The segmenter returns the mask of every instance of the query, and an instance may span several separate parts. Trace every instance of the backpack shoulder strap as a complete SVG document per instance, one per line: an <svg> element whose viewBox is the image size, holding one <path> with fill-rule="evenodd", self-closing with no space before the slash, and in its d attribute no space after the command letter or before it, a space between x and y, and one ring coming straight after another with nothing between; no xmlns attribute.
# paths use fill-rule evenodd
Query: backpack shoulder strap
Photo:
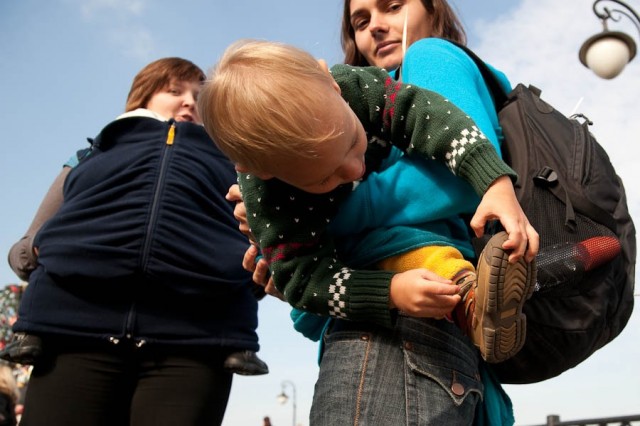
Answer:
<svg viewBox="0 0 640 426"><path fill-rule="evenodd" d="M447 40L458 47L462 50L474 61L490 91L498 112L507 101L507 95L504 91L497 78L482 59L481 59L470 49L466 46L459 43Z"/></svg>

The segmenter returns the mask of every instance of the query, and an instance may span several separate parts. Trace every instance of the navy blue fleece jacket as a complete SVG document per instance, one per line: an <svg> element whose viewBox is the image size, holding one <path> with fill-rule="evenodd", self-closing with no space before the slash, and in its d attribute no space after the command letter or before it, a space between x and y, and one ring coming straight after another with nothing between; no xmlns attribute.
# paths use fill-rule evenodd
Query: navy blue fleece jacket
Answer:
<svg viewBox="0 0 640 426"><path fill-rule="evenodd" d="M71 171L65 183L63 205L36 235L34 246L39 248L39 266L31 275L14 329L20 331L105 338L129 336L136 341L178 344L227 346L257 350L257 300L253 295L251 277L241 266L242 257L248 245L245 237L238 231L232 205L224 198L229 186L237 181L233 166L218 150L201 126L190 123L166 122L144 117L131 117L117 120L107 125L95 139L93 152Z"/></svg>

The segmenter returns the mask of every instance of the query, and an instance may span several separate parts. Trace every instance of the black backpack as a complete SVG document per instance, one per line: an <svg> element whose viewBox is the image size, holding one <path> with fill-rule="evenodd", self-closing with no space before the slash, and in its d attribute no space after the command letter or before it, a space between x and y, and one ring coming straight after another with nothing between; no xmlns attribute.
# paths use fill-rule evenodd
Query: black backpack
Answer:
<svg viewBox="0 0 640 426"><path fill-rule="evenodd" d="M539 89L518 84L511 93L505 94L493 73L474 53L464 46L459 46L475 61L491 91L505 138L502 147L504 160L519 174L514 191L529 220L540 235L540 250L536 259L538 277L535 292L522 308L527 318L526 339L523 347L512 359L491 365L502 383L520 384L539 382L556 376L580 363L617 336L625 326L633 310L636 251L635 229L627 207L625 190L606 153L589 130L590 121L581 115L568 118L541 99Z"/></svg>

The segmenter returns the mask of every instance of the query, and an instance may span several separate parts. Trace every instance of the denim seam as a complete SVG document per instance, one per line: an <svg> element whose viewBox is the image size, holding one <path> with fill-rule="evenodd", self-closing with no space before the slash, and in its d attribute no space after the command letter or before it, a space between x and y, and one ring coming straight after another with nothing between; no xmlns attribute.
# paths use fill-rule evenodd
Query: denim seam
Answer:
<svg viewBox="0 0 640 426"><path fill-rule="evenodd" d="M366 340L367 342L361 373L356 403L356 410L354 420L354 426L358 426L359 422L363 390L366 373L371 345L371 334L363 334L361 337L362 340Z"/></svg>

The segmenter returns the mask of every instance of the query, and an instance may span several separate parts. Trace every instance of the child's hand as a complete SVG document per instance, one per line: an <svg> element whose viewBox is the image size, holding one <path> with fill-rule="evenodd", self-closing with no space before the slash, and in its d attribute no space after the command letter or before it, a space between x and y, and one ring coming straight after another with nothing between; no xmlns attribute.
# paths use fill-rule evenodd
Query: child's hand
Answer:
<svg viewBox="0 0 640 426"><path fill-rule="evenodd" d="M481 237L484 233L484 228L487 221L498 219L509 236L508 240L503 245L504 250L512 250L508 261L514 263L523 256L529 262L533 260L537 254L539 247L539 235L529 222L518 201L510 178L505 175L495 180L485 193L472 219L470 224L477 237Z"/></svg>
<svg viewBox="0 0 640 426"><path fill-rule="evenodd" d="M426 269L415 269L396 274L392 279L390 287L390 308L396 308L410 316L417 317L428 317L440 319L449 314L461 299L458 293L458 287L452 284L452 282Z"/></svg>

